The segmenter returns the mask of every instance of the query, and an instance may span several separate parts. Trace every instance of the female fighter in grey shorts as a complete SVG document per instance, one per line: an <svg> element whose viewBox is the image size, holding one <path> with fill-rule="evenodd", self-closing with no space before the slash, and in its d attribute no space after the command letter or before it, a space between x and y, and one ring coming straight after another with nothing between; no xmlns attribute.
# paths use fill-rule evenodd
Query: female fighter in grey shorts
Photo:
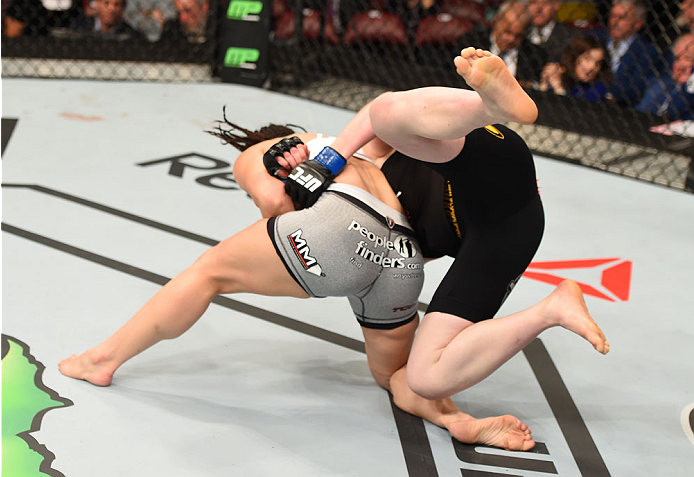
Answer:
<svg viewBox="0 0 694 477"><path fill-rule="evenodd" d="M417 300L423 284L423 258L405 215L384 204L362 189L348 184L334 182L313 207L271 218L268 222L268 231L277 252L293 279L312 297L347 296L358 321L363 327L389 329L400 326L414 319L417 312Z"/></svg>
<svg viewBox="0 0 694 477"><path fill-rule="evenodd" d="M266 173L261 158L276 140L262 141L262 135L248 130L250 136L235 163L234 171L240 186L249 193L265 217L270 217L269 210L278 211L275 219L263 219L208 250L191 266L168 283L127 322L107 340L79 355L73 355L59 363L62 374L102 386L110 385L114 373L123 363L161 340L177 338L198 320L216 295L241 292L296 297L347 295L363 331L368 365L377 383L392 393L395 404L402 409L450 430L454 437L471 442L481 441L479 436L466 431L475 420L459 411L449 398L432 401L415 394L405 385L404 372L417 321L416 303L423 279L422 255L393 192L378 168L363 160L347 166L336 183L313 208L294 212L293 204L284 191L284 183ZM310 142L316 135L300 134L303 141ZM270 131L270 137L277 137L277 131Z"/></svg>

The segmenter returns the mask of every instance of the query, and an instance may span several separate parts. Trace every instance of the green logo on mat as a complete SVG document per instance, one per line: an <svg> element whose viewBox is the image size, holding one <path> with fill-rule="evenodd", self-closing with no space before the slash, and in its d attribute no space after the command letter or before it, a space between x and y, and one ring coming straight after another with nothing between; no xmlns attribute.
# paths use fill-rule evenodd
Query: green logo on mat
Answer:
<svg viewBox="0 0 694 477"><path fill-rule="evenodd" d="M240 20L241 19L259 21L259 15L263 9L263 5L262 1L248 0L231 0L228 8L227 15L228 19Z"/></svg>
<svg viewBox="0 0 694 477"><path fill-rule="evenodd" d="M224 60L224 66L226 67L252 69L256 69L257 65L254 63L259 59L260 53L258 49L251 48L228 47Z"/></svg>
<svg viewBox="0 0 694 477"><path fill-rule="evenodd" d="M42 380L42 375L45 367L30 354L28 346L20 341L3 334L1 339L2 343L2 360L1 364L2 374L2 465L1 476L6 477L44 477L48 475L64 475L51 467L55 456L43 445L38 442L31 434L40 430L42 417L48 410L72 405L72 401L61 397L53 390L45 386Z"/></svg>

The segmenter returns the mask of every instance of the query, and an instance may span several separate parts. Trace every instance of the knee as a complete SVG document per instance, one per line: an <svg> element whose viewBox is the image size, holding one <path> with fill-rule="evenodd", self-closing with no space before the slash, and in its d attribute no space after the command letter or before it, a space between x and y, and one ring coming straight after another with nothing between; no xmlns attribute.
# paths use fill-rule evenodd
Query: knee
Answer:
<svg viewBox="0 0 694 477"><path fill-rule="evenodd" d="M433 400L439 400L448 397L443 391L440 386L437 385L436 381L432 376L433 373L420 369L416 366L412 366L409 363L406 376L408 385L414 393L426 399Z"/></svg>
<svg viewBox="0 0 694 477"><path fill-rule="evenodd" d="M390 381L392 374L386 374L377 372L374 368L370 368L373 377L379 386L389 391L391 390L391 386Z"/></svg>
<svg viewBox="0 0 694 477"><path fill-rule="evenodd" d="M386 92L381 94L371 102L369 111L372 127L376 129L382 122L387 120L396 102L396 92Z"/></svg>
<svg viewBox="0 0 694 477"><path fill-rule="evenodd" d="M233 284L239 280L229 271L229 267L224 266L217 246L208 250L199 257L189 269L196 282L200 284L214 296L220 294L233 292Z"/></svg>

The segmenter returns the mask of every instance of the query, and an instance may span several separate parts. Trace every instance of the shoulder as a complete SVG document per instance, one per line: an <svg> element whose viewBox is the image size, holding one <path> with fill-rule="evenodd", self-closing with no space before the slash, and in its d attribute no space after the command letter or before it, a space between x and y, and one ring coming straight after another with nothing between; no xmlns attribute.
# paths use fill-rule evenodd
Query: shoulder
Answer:
<svg viewBox="0 0 694 477"><path fill-rule="evenodd" d="M561 38L566 38L574 36L577 33L575 29L566 24L562 22L557 22L554 27L552 31L552 35Z"/></svg>
<svg viewBox="0 0 694 477"><path fill-rule="evenodd" d="M526 39L520 44L519 51L520 56L525 58L529 60L532 64L539 66L544 66L549 56L545 47L538 45L533 44L532 42Z"/></svg>
<svg viewBox="0 0 694 477"><path fill-rule="evenodd" d="M141 32L130 25L123 20L118 27L118 33L127 34L131 38L140 38L144 36Z"/></svg>
<svg viewBox="0 0 694 477"><path fill-rule="evenodd" d="M606 29L602 28L597 28L597 29L590 31L588 34L597 38L601 40L606 44L607 44L610 38L608 33Z"/></svg>
<svg viewBox="0 0 694 477"><path fill-rule="evenodd" d="M641 35L637 35L635 39L630 48L630 49L651 54L656 54L657 50L655 47L648 39Z"/></svg>

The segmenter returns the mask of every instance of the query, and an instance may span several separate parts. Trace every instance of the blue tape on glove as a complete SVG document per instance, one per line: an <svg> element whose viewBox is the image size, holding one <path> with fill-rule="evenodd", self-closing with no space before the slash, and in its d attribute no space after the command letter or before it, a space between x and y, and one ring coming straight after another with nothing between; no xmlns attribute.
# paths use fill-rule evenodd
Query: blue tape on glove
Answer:
<svg viewBox="0 0 694 477"><path fill-rule="evenodd" d="M338 175L340 171L344 168L346 164L346 160L336 151L329 146L327 146L313 159L322 164L328 168L333 175Z"/></svg>

